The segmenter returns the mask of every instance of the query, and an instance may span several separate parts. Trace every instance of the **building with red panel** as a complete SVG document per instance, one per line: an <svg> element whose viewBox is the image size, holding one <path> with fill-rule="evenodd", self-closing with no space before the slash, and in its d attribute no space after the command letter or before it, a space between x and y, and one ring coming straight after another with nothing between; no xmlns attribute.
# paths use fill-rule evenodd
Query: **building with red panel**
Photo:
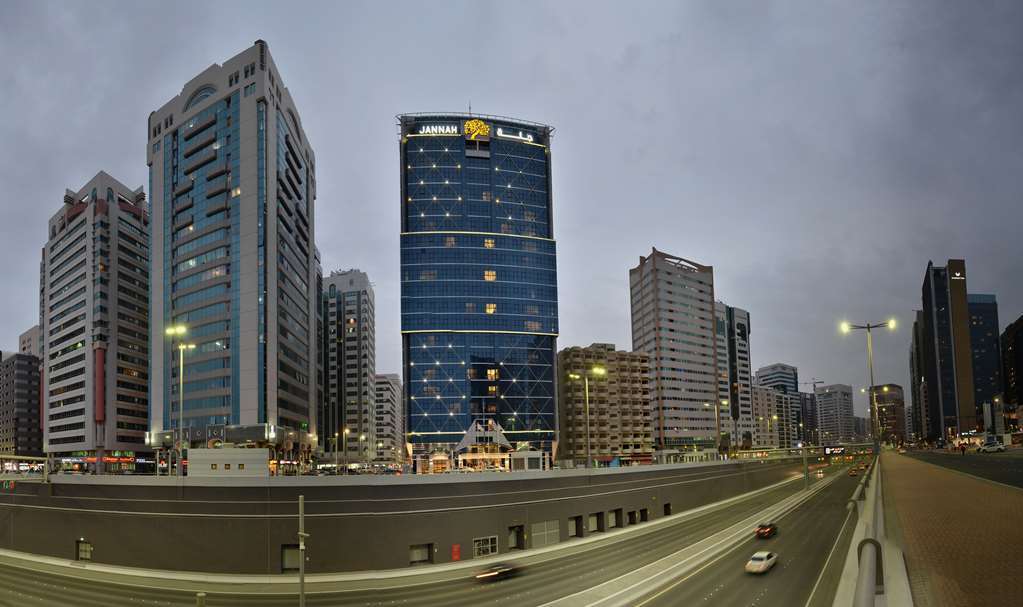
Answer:
<svg viewBox="0 0 1023 607"><path fill-rule="evenodd" d="M145 449L145 434L148 428L148 405L149 211L142 188L131 190L102 170L78 191L66 190L62 206L50 219L40 269L41 394L40 399L44 451L60 460L64 466L96 472L134 469L139 451Z"/></svg>

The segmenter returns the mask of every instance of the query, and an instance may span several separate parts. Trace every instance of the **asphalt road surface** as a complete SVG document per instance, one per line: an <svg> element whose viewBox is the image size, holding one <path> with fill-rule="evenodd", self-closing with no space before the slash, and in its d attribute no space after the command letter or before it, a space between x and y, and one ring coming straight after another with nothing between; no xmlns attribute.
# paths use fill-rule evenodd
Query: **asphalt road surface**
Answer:
<svg viewBox="0 0 1023 607"><path fill-rule="evenodd" d="M758 607L804 607L842 530L848 513L846 505L860 477L847 477L843 469L842 477L780 520L776 521L780 530L774 537L766 540L753 537L723 555L665 587L657 589L635 607L676 607L680 605L744 605ZM778 553L778 561L771 571L761 575L746 574L743 567L753 553L762 550ZM837 584L837 575L826 575L814 598L817 605L822 597L829 606ZM845 558L850 534L845 533L828 566L830 573L836 568L839 574Z"/></svg>
<svg viewBox="0 0 1023 607"><path fill-rule="evenodd" d="M583 590L665 556L737 522L791 494L802 486L795 482L736 504L668 526L657 532L629 538L607 545L532 566L519 577L484 585L467 580L423 584L396 588L307 594L307 605L314 606L433 607L451 605L536 605ZM129 605L173 607L196 604L194 593L161 590L142 593L136 588L5 567L0 567L0 587L14 591L0 594L0 606L64 605L73 604L78 607ZM782 534L763 545L796 540L799 535L795 522L816 536L824 552L803 592L808 594L844 514L844 503L852 492L855 479L841 479L835 483L840 489L829 488L811 500L810 513L798 512L789 515L782 525ZM297 605L295 595L257 596L239 593L219 594L210 592L206 604L210 607ZM843 509L835 522L830 520L832 501ZM784 575L784 570L771 573L778 579ZM823 531L834 529L827 539ZM789 534L784 533L786 526L793 526ZM791 564L783 560L779 568ZM814 520L819 514L825 521ZM824 502L830 507L817 507Z"/></svg>
<svg viewBox="0 0 1023 607"><path fill-rule="evenodd" d="M905 454L919 460L1001 483L1023 488L1023 450L1016 449L1001 453L973 453L969 452L964 455L941 452L919 451L909 451Z"/></svg>

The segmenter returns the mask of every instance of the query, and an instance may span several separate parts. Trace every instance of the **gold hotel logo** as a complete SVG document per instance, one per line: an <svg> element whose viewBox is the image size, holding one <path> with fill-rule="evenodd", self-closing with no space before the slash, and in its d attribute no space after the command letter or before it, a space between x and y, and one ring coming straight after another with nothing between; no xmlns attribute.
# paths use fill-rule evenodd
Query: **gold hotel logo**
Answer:
<svg viewBox="0 0 1023 607"><path fill-rule="evenodd" d="M464 132L466 139L475 140L477 136L484 137L489 137L490 133L490 127L486 123L479 119L469 119L464 124Z"/></svg>

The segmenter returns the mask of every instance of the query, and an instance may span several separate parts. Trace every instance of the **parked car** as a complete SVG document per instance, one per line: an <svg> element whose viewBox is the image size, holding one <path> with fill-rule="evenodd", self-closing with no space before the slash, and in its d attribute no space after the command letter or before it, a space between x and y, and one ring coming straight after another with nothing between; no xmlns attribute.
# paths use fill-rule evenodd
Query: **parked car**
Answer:
<svg viewBox="0 0 1023 607"><path fill-rule="evenodd" d="M760 524L757 528L755 533L757 538L767 539L777 534L778 530L777 525L773 523L768 523L764 524Z"/></svg>
<svg viewBox="0 0 1023 607"><path fill-rule="evenodd" d="M853 467L849 469L848 476L853 477L859 476L858 475L857 468Z"/></svg>
<svg viewBox="0 0 1023 607"><path fill-rule="evenodd" d="M486 583L502 580L517 576L522 573L522 568L516 565L507 563L497 563L477 573L474 577L477 582Z"/></svg>
<svg viewBox="0 0 1023 607"><path fill-rule="evenodd" d="M749 561L745 564L745 570L747 573L762 574L770 570L777 563L777 554L772 552L760 551L753 554Z"/></svg>

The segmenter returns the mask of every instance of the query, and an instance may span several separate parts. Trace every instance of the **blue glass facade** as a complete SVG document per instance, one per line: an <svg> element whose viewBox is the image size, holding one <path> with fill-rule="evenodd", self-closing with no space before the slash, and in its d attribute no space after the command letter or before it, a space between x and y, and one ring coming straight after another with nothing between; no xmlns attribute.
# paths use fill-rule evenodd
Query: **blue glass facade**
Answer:
<svg viewBox="0 0 1023 607"><path fill-rule="evenodd" d="M551 217L549 127L499 118L450 114L400 116L402 184L401 295L405 403L409 441L422 447L459 442L473 421L492 419L502 426L508 439L546 446L555 438L556 416L554 369L558 328L556 254Z"/></svg>

